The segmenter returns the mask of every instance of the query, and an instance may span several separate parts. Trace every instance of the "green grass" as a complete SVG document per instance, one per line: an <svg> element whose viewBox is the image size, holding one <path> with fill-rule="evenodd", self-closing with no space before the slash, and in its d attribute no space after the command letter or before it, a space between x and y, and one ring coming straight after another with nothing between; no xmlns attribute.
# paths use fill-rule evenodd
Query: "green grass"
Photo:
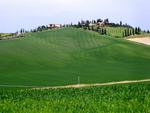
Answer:
<svg viewBox="0 0 150 113"><path fill-rule="evenodd" d="M107 34L114 37L122 38L124 33L127 28L125 27L105 27L107 31ZM131 29L132 28L128 29L131 30Z"/></svg>
<svg viewBox="0 0 150 113"><path fill-rule="evenodd" d="M3 113L150 113L150 85L148 84L132 84L128 85L118 85L99 87L84 88L78 89L58 89L44 90L22 89L0 89L0 112Z"/></svg>
<svg viewBox="0 0 150 113"><path fill-rule="evenodd" d="M6 37L12 35L8 33L0 33L1 38L2 37Z"/></svg>
<svg viewBox="0 0 150 113"><path fill-rule="evenodd" d="M112 38L108 36L101 36L97 33L88 31L86 31L79 29L70 28L66 29L63 29L47 31L26 34L25 38L16 39L10 40L0 40L0 85L17 85L40 86L55 86L71 84L77 84L77 78L79 75L82 83L90 83L103 82L123 80L146 79L150 77L150 46L148 46L127 41L123 39L118 39Z"/></svg>

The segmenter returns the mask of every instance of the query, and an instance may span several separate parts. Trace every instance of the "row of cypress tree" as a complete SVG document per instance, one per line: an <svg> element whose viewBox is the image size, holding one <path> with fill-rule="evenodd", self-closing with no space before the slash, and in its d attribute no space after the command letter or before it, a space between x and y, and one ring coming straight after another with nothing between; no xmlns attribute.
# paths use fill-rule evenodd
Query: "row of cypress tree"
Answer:
<svg viewBox="0 0 150 113"><path fill-rule="evenodd" d="M123 33L123 37L131 36L132 35L136 35L134 34L138 35L141 34L141 28L139 27L134 27L136 28L131 28L133 29L129 28L125 29Z"/></svg>

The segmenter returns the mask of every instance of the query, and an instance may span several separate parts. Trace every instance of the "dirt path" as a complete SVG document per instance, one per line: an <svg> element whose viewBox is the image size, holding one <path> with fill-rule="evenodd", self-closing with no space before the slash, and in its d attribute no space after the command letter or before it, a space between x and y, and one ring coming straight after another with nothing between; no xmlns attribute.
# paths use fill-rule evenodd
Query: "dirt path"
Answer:
<svg viewBox="0 0 150 113"><path fill-rule="evenodd" d="M69 85L63 86L49 87L35 88L32 89L41 89L39 90L46 89L58 89L71 88L82 88L86 87L99 86L107 86L111 85L124 84L138 83L150 82L150 79L146 79L142 80L136 80L126 81L112 82L103 83L89 84L83 84Z"/></svg>
<svg viewBox="0 0 150 113"><path fill-rule="evenodd" d="M73 85L59 86L46 87L42 86L31 86L17 85L0 85L0 87L3 87L8 88L6 87L13 88L30 88L39 90L48 89L57 89L72 88L82 88L86 87L101 86L107 86L120 84L124 84L139 83L150 82L150 79L145 79L143 80L136 80L124 81L112 82L102 83L88 84L77 84Z"/></svg>
<svg viewBox="0 0 150 113"><path fill-rule="evenodd" d="M148 45L150 45L150 37L144 37L140 38L129 38L128 40L136 42L141 43Z"/></svg>

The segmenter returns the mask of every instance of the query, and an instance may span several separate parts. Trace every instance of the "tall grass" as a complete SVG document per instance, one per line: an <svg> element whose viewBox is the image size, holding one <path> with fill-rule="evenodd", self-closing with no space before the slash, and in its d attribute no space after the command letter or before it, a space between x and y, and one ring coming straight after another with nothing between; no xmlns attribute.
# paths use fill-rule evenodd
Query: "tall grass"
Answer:
<svg viewBox="0 0 150 113"><path fill-rule="evenodd" d="M150 85L148 84L132 84L130 85L117 85L101 87L82 88L80 89L48 89L43 90L23 89L0 89L0 112L3 113L149 113L150 111Z"/></svg>

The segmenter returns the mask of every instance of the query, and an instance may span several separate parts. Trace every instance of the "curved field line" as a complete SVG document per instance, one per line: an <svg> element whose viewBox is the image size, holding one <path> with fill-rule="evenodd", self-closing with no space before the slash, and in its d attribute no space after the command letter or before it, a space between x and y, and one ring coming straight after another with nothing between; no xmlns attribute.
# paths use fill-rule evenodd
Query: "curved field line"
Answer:
<svg viewBox="0 0 150 113"><path fill-rule="evenodd" d="M107 86L120 84L124 84L139 83L150 82L150 79L145 79L143 80L136 80L124 81L112 82L102 83L88 84L77 84L73 85L59 86L50 86L52 87L44 86L31 86L17 85L0 85L0 87L7 87L14 88L12 87L16 88L14 87L19 88L26 88L41 89L39 90L44 89L57 89L72 88L82 88L86 87L101 86Z"/></svg>
<svg viewBox="0 0 150 113"><path fill-rule="evenodd" d="M88 84L78 84L72 85L60 86L52 87L48 87L34 88L35 89L57 89L72 88L82 88L86 87L101 86L107 86L121 84L126 84L137 83L150 82L150 79L146 79L142 80L134 80L126 81L112 82L102 83Z"/></svg>

